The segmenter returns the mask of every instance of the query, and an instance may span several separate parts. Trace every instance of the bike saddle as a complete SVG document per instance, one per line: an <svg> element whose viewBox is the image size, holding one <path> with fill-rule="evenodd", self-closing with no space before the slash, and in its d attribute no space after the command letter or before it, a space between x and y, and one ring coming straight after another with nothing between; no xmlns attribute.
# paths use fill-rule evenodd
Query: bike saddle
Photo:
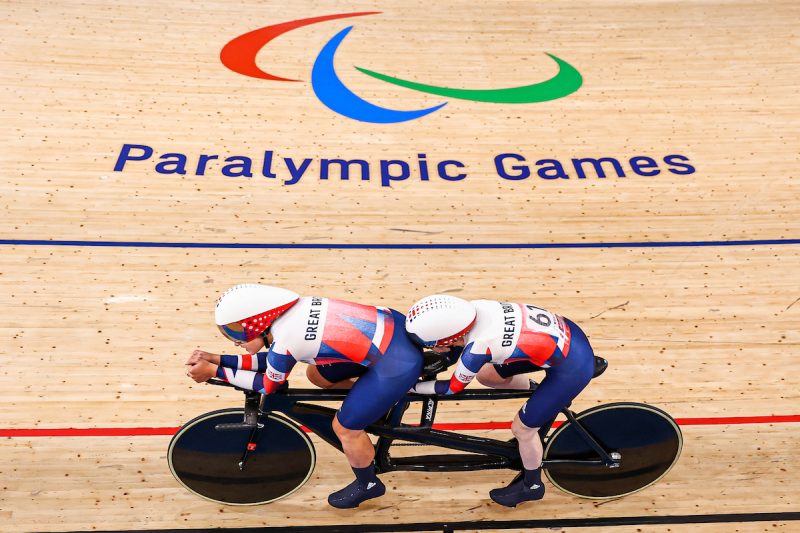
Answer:
<svg viewBox="0 0 800 533"><path fill-rule="evenodd" d="M594 356L594 370L592 378L596 378L604 373L608 366L608 361L602 357Z"/></svg>

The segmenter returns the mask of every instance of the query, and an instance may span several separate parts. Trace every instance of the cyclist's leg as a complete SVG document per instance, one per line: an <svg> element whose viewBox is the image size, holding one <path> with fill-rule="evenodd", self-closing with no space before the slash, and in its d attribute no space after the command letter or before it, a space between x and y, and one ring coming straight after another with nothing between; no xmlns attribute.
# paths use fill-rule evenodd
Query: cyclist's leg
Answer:
<svg viewBox="0 0 800 533"><path fill-rule="evenodd" d="M356 382L336 415L341 425L349 429L362 429L380 418L415 385L422 369L422 356L420 350L405 334L404 323L404 315L394 310L395 328L394 335L384 355L371 366Z"/></svg>
<svg viewBox="0 0 800 533"><path fill-rule="evenodd" d="M365 500L381 496L385 493L385 487L376 476L373 462L375 450L369 437L363 429L374 420L369 409L371 401L380 389L380 384L376 377L375 368L368 368L366 372L356 381L333 420L333 429L342 444L342 448L357 479L345 487L329 495L328 504L338 508L351 508L356 507Z"/></svg>
<svg viewBox="0 0 800 533"><path fill-rule="evenodd" d="M311 383L321 388L328 389L348 389L352 387L354 380L366 372L368 368L356 363L334 363L323 365L308 365L306 373L307 377Z"/></svg>
<svg viewBox="0 0 800 533"><path fill-rule="evenodd" d="M503 505L514 506L521 502L540 499L544 494L544 487L541 481L542 444L538 432L540 427L551 420L582 391L591 380L594 369L594 356L591 346L582 330L569 320L572 338L568 357L559 365L546 371L546 376L517 414L512 425L512 431L517 439L524 468L523 478L505 488L492 490L490 494L493 500Z"/></svg>
<svg viewBox="0 0 800 533"><path fill-rule="evenodd" d="M476 377L481 384L488 387L500 389L511 389L522 390L530 388L530 380L524 375L542 369L529 361L517 361L507 364L485 364L479 371Z"/></svg>
<svg viewBox="0 0 800 533"><path fill-rule="evenodd" d="M357 478L353 483L329 496L329 503L336 507L354 507L364 500L382 495L386 489L375 475L373 466L374 448L364 429L382 416L413 387L419 377L422 366L422 354L405 333L403 315L395 311L393 315L395 326L394 334L386 351L355 383L345 399L334 420L334 429L342 442L345 452Z"/></svg>
<svg viewBox="0 0 800 533"><path fill-rule="evenodd" d="M566 406L586 387L591 380L594 370L594 353L585 333L575 324L567 319L571 332L571 343L567 358L557 366L546 370L546 375L529 399L522 407L517 415L521 425L531 429L537 429L554 418Z"/></svg>

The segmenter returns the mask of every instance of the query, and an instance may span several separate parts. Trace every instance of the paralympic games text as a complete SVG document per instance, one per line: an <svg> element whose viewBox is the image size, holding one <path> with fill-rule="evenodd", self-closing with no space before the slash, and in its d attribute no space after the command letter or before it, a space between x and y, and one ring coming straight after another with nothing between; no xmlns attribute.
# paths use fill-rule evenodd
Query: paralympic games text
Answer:
<svg viewBox="0 0 800 533"><path fill-rule="evenodd" d="M463 162L453 159L430 161L425 153L418 153L413 161L398 159L381 159L377 164L361 159L322 158L317 161L311 158L276 157L274 151L266 149L260 157L233 155L225 157L215 154L201 154L194 156L176 152L163 153L154 159L155 150L149 145L125 143L120 149L114 168L115 173L148 165L157 173L201 176L214 175L230 178L244 178L263 177L290 186L313 179L324 180L334 179L349 180L351 176L362 181L380 181L381 187L389 187L400 182L444 180L451 183L468 179L468 168ZM696 172L688 157L680 154L665 155L657 158L641 155L622 158L608 157L592 157L572 158L564 162L553 158L533 159L520 154L508 152L496 155L492 161L492 172L504 180L517 181L536 177L546 180L559 180L616 177L623 178L633 175L651 177L666 172L676 175L687 175ZM478 174L484 175L486 170L478 169Z"/></svg>

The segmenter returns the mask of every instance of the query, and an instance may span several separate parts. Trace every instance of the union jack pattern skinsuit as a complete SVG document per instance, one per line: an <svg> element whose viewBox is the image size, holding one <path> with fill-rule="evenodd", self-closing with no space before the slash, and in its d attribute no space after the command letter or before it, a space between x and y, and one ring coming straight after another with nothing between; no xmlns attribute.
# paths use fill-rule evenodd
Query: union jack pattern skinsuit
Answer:
<svg viewBox="0 0 800 533"><path fill-rule="evenodd" d="M267 353L236 355L222 355L217 377L240 387L268 394L274 392L285 380L297 361L312 364L325 364L354 362L366 366L376 363L384 354L394 334L394 324L390 309L363 305L339 300L315 297L303 297L272 324L273 342Z"/></svg>
<svg viewBox="0 0 800 533"><path fill-rule="evenodd" d="M500 302L487 300L476 300L471 302L477 311L475 324L465 337L465 346L457 367L449 381L439 380L433 385L417 386L416 390L423 393L454 394L462 391L473 379L482 366L487 363L504 364L526 360L541 368L549 368L558 365L565 360L569 353L571 339L570 328L563 317L529 304Z"/></svg>
<svg viewBox="0 0 800 533"><path fill-rule="evenodd" d="M318 365L355 363L366 367L344 400L337 414L337 419L342 426L354 430L362 429L382 416L413 387L421 372L422 356L420 349L411 342L404 329L405 316L395 310L318 297L304 297L271 324L273 340L268 352L251 355L222 355L217 377L243 388L271 395L284 382L297 361Z"/></svg>
<svg viewBox="0 0 800 533"><path fill-rule="evenodd" d="M538 368L545 369L546 375L519 412L520 420L529 428L537 428L551 420L583 390L592 378L594 367L594 353L584 332L572 321L531 304L479 300L471 302L477 309L475 325L465 338L466 345L457 367L450 380L431 381L416 385L415 391L425 394L455 394L462 391L473 379L484 364L492 363L501 367L507 365L521 368L520 373L530 372Z"/></svg>

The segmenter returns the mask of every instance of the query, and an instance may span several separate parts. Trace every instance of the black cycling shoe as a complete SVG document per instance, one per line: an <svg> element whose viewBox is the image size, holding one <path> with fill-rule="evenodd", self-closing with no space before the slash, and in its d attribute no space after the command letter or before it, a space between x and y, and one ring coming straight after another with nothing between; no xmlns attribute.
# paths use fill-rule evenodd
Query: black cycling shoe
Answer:
<svg viewBox="0 0 800 533"><path fill-rule="evenodd" d="M521 477L518 481L512 482L509 486L491 490L489 494L492 500L501 505L508 507L514 507L522 502L542 499L545 493L545 489L543 483L534 483L532 487L525 486L524 481Z"/></svg>
<svg viewBox="0 0 800 533"><path fill-rule="evenodd" d="M358 480L354 480L351 484L340 490L329 495L328 502L333 507L342 509L358 507L360 503L373 498L379 497L385 494L385 486L377 477L375 482L371 482L364 488L359 484Z"/></svg>

